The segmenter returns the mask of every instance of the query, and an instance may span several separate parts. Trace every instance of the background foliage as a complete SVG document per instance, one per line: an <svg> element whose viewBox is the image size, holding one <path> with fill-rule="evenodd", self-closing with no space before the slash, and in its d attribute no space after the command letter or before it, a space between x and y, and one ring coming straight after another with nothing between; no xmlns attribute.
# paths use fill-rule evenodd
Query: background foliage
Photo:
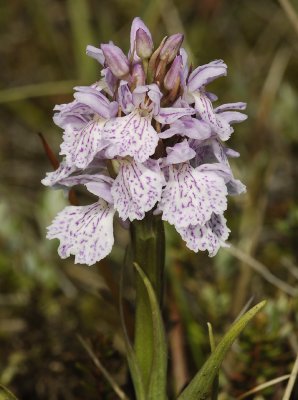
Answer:
<svg viewBox="0 0 298 400"><path fill-rule="evenodd" d="M56 251L58 242L45 240L45 229L57 211L68 204L64 194L43 188L39 181L50 168L36 132L42 132L58 155L61 132L51 121L53 105L71 101L73 85L87 85L99 78L99 64L84 55L86 44L98 45L110 39L127 50L130 24L135 15L142 17L153 32L156 45L164 35L179 31L185 33L185 42L195 64L203 64L217 58L223 58L229 66L229 75L212 84L212 89L220 96L220 102L247 101L249 120L237 127L229 146L241 151L241 158L232 163L237 174L248 186L248 194L230 200L228 219L231 230L231 248L222 250L215 259L188 251L172 229L167 226L167 292L165 304L170 352L170 390L175 394L190 379L209 353L207 322L211 322L218 339L250 299L254 302L267 298L268 304L247 329L225 360L220 378L220 399L234 399L254 386L289 373L298 350L297 332L298 316L298 250L297 161L298 17L287 7L288 1L258 0L187 0L180 2L173 0L16 0L0 2L0 159L1 165L0 196L0 383L8 387L20 399L40 400L115 399L115 395L79 340L78 335L84 337L94 354L128 393L131 387L125 366L123 338L118 312L120 270L128 240L128 233L120 227L116 233L116 245L110 257L92 268L74 265L71 258L61 262ZM131 331L133 316L133 273L130 267L125 267L125 310L128 330ZM281 400L286 385L284 381L248 398ZM298 398L298 387L291 397Z"/></svg>

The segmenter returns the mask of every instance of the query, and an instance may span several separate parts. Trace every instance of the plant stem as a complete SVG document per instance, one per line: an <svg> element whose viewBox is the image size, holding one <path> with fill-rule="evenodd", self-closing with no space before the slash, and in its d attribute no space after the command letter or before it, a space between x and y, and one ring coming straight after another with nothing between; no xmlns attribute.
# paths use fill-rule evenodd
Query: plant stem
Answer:
<svg viewBox="0 0 298 400"><path fill-rule="evenodd" d="M131 230L133 251L134 253L134 260L142 269L149 279L155 291L156 297L160 305L162 304L163 288L163 275L164 269L165 247L164 227L160 217L147 214L143 220L133 222ZM153 330L151 310L147 291L143 282L139 275L136 275L136 305L135 328L135 351L145 386L148 386L152 364L153 346Z"/></svg>

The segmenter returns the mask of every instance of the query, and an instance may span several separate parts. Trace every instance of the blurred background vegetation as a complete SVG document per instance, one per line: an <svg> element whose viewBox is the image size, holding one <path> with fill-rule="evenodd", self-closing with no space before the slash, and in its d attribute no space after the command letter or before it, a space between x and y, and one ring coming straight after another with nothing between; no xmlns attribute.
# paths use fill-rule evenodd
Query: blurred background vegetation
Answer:
<svg viewBox="0 0 298 400"><path fill-rule="evenodd" d="M217 58L223 58L229 66L229 75L211 84L210 88L219 95L220 102L247 101L249 119L238 127L229 144L241 153L241 158L232 162L236 175L247 184L248 192L236 199L232 198L227 216L231 231L231 247L220 251L214 259L188 251L172 229L167 226L167 290L165 306L170 350L169 386L172 394L177 393L209 355L207 321L211 323L218 339L247 303L268 299L268 306L245 331L224 362L220 377L220 400L235 399L253 387L290 373L298 350L297 332L298 320L298 210L297 167L298 137L297 133L298 53L298 4L292 0L293 9L286 0L185 0L181 2L174 0L2 0L0 4L0 131L1 161L0 200L0 383L8 388L21 400L113 399L117 398L79 340L82 336L94 354L128 394L131 389L125 362L121 327L118 312L120 270L128 238L127 232L120 227L116 233L116 245L110 257L92 268L74 265L72 259L60 260L57 254L57 242L45 240L45 229L55 214L68 203L62 191L49 190L39 183L50 167L37 134L41 131L57 155L62 132L52 123L53 105L72 101L72 88L77 84L88 85L100 77L99 64L85 55L86 44L96 45L111 40L124 49L128 49L130 24L134 16L142 17L153 33L156 45L166 33L185 32L185 47L190 51L194 65L206 63ZM125 311L129 331L133 318L133 273L128 267L125 271ZM248 399L281 399L288 382L284 380L256 394L248 395ZM298 399L297 385L290 399Z"/></svg>

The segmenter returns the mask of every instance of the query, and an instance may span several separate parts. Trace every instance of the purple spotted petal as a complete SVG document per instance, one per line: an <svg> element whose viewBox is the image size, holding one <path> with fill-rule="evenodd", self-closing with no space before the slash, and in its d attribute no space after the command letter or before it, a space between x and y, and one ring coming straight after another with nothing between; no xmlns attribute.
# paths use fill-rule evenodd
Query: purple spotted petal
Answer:
<svg viewBox="0 0 298 400"><path fill-rule="evenodd" d="M131 112L134 108L134 106L132 98L132 94L127 83L125 81L121 81L118 91L119 103L120 106L122 111L125 113L127 113Z"/></svg>
<svg viewBox="0 0 298 400"><path fill-rule="evenodd" d="M68 206L58 214L52 223L48 228L47 238L52 240L56 238L60 240L60 244L58 251L61 258L68 258L71 254L75 256L75 263L92 265L107 256L110 252L114 243L113 228L113 218L115 210L100 198L96 203L86 206Z"/></svg>
<svg viewBox="0 0 298 400"><path fill-rule="evenodd" d="M198 141L200 140L192 140L189 142L191 147L195 150L196 154L196 156L192 163L193 166L196 167L206 163L218 162L219 161L215 155L214 148L213 150L212 144L214 140Z"/></svg>
<svg viewBox="0 0 298 400"><path fill-rule="evenodd" d="M219 77L227 75L227 65L221 60L215 60L205 65L197 67L190 75L188 79L188 89L193 92L213 81L215 79Z"/></svg>
<svg viewBox="0 0 298 400"><path fill-rule="evenodd" d="M145 162L154 152L158 142L158 136L151 124L151 116L149 115L143 117L138 110L136 110L124 117L120 117L111 119L105 125L102 138L111 144L110 155L125 157L126 156L131 156L138 162Z"/></svg>
<svg viewBox="0 0 298 400"><path fill-rule="evenodd" d="M210 220L202 227L199 225L191 225L185 228L177 228L177 230L180 234L183 240L185 240L188 248L193 251L198 252L199 250L203 251L208 250L210 256L215 256L218 251L220 247L226 247L228 246L225 242L228 238L230 230L226 227L226 220L223 215L212 214Z"/></svg>
<svg viewBox="0 0 298 400"><path fill-rule="evenodd" d="M235 195L247 192L246 191L246 186L239 180L235 179L228 160L228 157L238 157L240 154L231 149L224 147L222 143L216 139L211 142L211 147L217 160L223 165L227 165L229 173L225 180L227 185L228 193L231 195Z"/></svg>
<svg viewBox="0 0 298 400"><path fill-rule="evenodd" d="M209 220L213 212L220 214L227 208L227 189L224 180L214 172L201 172L191 167L189 163L184 163L177 166L169 166L169 179L165 188L163 191L161 200L158 205L158 210L163 212L162 219L167 221L177 227L185 227L198 224L202 226Z"/></svg>
<svg viewBox="0 0 298 400"><path fill-rule="evenodd" d="M207 96L203 93L196 92L192 94L195 100L195 109L199 112L201 117L203 121L207 122L214 131L222 140L227 140L230 136L233 131L228 122L226 121L218 115L214 113L213 107L211 102Z"/></svg>
<svg viewBox="0 0 298 400"><path fill-rule="evenodd" d="M175 135L185 136L189 138L201 140L205 140L211 136L211 129L209 125L205 122L191 117L183 117L172 124L170 128L160 133L159 137L164 139L169 138Z"/></svg>
<svg viewBox="0 0 298 400"><path fill-rule="evenodd" d="M220 117L220 118L225 120L228 124L240 123L246 120L247 119L247 115L246 114L235 111L224 111L219 114L217 118Z"/></svg>
<svg viewBox="0 0 298 400"><path fill-rule="evenodd" d="M153 112L154 117L156 115L160 112L160 101L162 97L162 94L159 88L156 84L150 84L152 85L147 85L149 90L148 91L148 96L151 101L151 105Z"/></svg>
<svg viewBox="0 0 298 400"><path fill-rule="evenodd" d="M132 95L133 101L133 103L136 108L140 108L143 110L147 110L147 112L149 112L153 111L154 115L158 113L160 108L160 100L162 96L162 94L160 90L156 84L151 84L149 85L139 86L135 88ZM151 101L148 102L148 100L147 95Z"/></svg>
<svg viewBox="0 0 298 400"><path fill-rule="evenodd" d="M190 160L196 156L196 152L192 149L190 147L187 140L183 140L185 141L176 144L172 147L168 147L166 148L167 154L166 161L166 165L176 164L185 162Z"/></svg>
<svg viewBox="0 0 298 400"><path fill-rule="evenodd" d="M114 202L114 206L123 220L128 219L132 222L135 218L139 220L144 218L146 212L152 209L156 203L160 200L164 178L162 173L160 170L156 161L150 159L150 162L142 164L134 161L121 161L120 168L118 175L113 184L111 191ZM152 163L156 163L155 164L153 169Z"/></svg>
<svg viewBox="0 0 298 400"><path fill-rule="evenodd" d="M93 116L94 112L86 105L81 103L76 100L72 102L67 104L56 105L53 110L58 112L54 113L53 119L55 124L63 129L67 126L71 126L72 128L77 130L82 128L86 123L88 123Z"/></svg>
<svg viewBox="0 0 298 400"><path fill-rule="evenodd" d="M196 111L192 108L191 107L185 108L179 108L169 107L167 108L160 108L160 110L159 114L154 117L157 121L163 124L171 124L180 118L187 115L191 115L195 114Z"/></svg>
<svg viewBox="0 0 298 400"><path fill-rule="evenodd" d="M70 187L78 185L86 185L89 183L99 183L103 182L109 184L110 186L112 182L112 178L105 176L107 175L100 174L100 172L104 173L106 171L102 168L97 170L97 172L93 174L89 173L82 173L82 172L86 170L79 170L81 173L74 175L64 178L59 181L59 184L66 187ZM103 197L98 194L93 192L89 189L90 192L95 194L99 197Z"/></svg>
<svg viewBox="0 0 298 400"><path fill-rule="evenodd" d="M66 127L63 137L64 141L61 145L61 149L60 154L65 155L66 157L66 162L70 165L74 165L79 168L85 168L94 158L97 152L99 152L105 145L101 138L103 128L106 121L100 118L96 118L88 123L81 131L75 131L70 128L69 129Z"/></svg>
<svg viewBox="0 0 298 400"><path fill-rule="evenodd" d="M78 169L73 165L69 165L65 162L67 161L62 161L57 169L54 171L46 173L46 177L41 181L43 185L48 186L52 186L59 185L61 181L62 180L68 177L74 172Z"/></svg>
<svg viewBox="0 0 298 400"><path fill-rule="evenodd" d="M85 185L88 191L103 199L108 203L112 205L114 204L113 198L111 194L111 188L113 183L113 179L109 177L105 177L101 176L101 178L106 178L96 181L90 181Z"/></svg>
<svg viewBox="0 0 298 400"><path fill-rule="evenodd" d="M74 95L75 99L91 108L92 110L100 116L107 119L107 118L114 117L117 113L118 109L118 105L116 102L110 103L108 99L104 95L104 94L94 88L90 87L76 87L77 92Z"/></svg>
<svg viewBox="0 0 298 400"><path fill-rule="evenodd" d="M247 105L246 103L242 102L237 102L235 103L229 103L221 105L215 108L214 110L216 113L220 113L224 111L233 110L245 110Z"/></svg>

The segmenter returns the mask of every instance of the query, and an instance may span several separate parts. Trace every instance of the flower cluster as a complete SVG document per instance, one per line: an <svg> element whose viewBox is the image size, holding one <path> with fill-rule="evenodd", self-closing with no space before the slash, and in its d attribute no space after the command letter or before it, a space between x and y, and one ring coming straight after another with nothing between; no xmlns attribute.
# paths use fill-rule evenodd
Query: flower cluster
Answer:
<svg viewBox="0 0 298 400"><path fill-rule="evenodd" d="M130 49L127 56L114 43L102 44L100 48L87 46L87 54L102 64L101 79L90 86L75 87L74 101L55 107L54 122L64 130L63 141L60 154L64 157L58 169L49 173L42 181L44 185L62 188L83 185L99 199L95 203L85 206L69 206L60 212L49 227L47 237L60 239L59 254L62 258L75 254L75 262L91 265L108 255L113 245L113 219L116 211L123 222L143 219L150 210L174 226L191 250L208 250L211 257L224 245L229 233L223 214L227 207L227 195L245 192L245 186L234 178L228 161L228 157L238 157L238 153L224 146L223 142L228 139L233 131L232 125L246 119L246 115L239 111L245 109L245 103L232 103L214 107L213 103L218 98L206 90L206 85L217 78L226 75L228 66L220 59L192 70L188 63L187 52L182 48L183 34L175 34L164 38L156 50L149 30L140 18L135 18L132 24L130 38Z"/></svg>

